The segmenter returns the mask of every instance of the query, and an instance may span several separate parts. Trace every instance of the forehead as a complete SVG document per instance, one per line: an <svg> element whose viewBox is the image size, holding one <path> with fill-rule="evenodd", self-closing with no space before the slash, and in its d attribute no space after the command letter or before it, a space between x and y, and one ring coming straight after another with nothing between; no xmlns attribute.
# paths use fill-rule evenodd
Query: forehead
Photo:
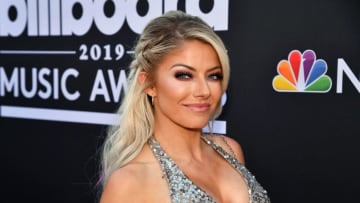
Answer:
<svg viewBox="0 0 360 203"><path fill-rule="evenodd" d="M192 67L195 69L205 69L217 67L220 67L220 63L217 52L215 50L210 44L196 39L192 39L185 41L177 47L164 56L163 60L159 63L159 68L169 68L175 64L184 64Z"/></svg>

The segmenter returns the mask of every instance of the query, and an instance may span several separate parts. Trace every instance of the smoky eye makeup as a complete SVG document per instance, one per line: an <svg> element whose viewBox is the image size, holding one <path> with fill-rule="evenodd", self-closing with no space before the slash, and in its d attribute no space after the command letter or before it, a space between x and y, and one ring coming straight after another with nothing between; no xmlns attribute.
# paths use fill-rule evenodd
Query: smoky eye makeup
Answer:
<svg viewBox="0 0 360 203"><path fill-rule="evenodd" d="M196 71L196 69L190 66L182 64L176 64L171 67L174 68L177 66L181 66L183 68L176 68L174 74L174 76L176 79L185 81L193 79L195 77L194 75ZM207 72L205 77L209 80L212 81L220 81L224 78L223 77L222 69L217 66L213 68L210 68Z"/></svg>
<svg viewBox="0 0 360 203"><path fill-rule="evenodd" d="M214 80L222 80L223 79L223 75L221 71L217 71L219 72L210 73L208 77L209 79Z"/></svg>
<svg viewBox="0 0 360 203"><path fill-rule="evenodd" d="M188 71L180 70L181 71L176 71L175 74L175 78L179 79L180 80L188 80L192 78L192 73Z"/></svg>

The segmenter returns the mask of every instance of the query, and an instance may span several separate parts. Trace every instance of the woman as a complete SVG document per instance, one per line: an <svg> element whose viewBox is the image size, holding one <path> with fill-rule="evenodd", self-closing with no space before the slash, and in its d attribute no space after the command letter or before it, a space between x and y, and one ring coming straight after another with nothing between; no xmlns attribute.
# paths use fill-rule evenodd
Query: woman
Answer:
<svg viewBox="0 0 360 203"><path fill-rule="evenodd" d="M228 137L202 133L202 129L219 115L221 111L221 96L227 88L229 77L229 63L226 50L221 40L209 26L198 18L179 11L171 11L151 21L145 28L135 48L135 55L129 76L129 88L119 111L121 118L119 126L114 126L110 131L104 145L102 166L103 170L103 183L104 187L101 197L100 203L131 202L250 202L255 203L270 202L265 192L243 165L244 159L240 145L234 140Z"/></svg>

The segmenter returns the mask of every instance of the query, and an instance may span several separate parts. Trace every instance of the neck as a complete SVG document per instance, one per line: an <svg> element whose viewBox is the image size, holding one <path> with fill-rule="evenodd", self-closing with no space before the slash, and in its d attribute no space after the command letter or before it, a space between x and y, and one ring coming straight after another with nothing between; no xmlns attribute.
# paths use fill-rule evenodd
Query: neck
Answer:
<svg viewBox="0 0 360 203"><path fill-rule="evenodd" d="M172 127L166 126L166 128L158 125L158 126L155 125L154 135L157 140L161 146L168 154L171 157L175 160L182 161L188 161L192 159L202 160L203 154L203 150L204 144L201 138L202 133L202 129L195 129L197 130L190 129L186 129L179 126L174 126Z"/></svg>

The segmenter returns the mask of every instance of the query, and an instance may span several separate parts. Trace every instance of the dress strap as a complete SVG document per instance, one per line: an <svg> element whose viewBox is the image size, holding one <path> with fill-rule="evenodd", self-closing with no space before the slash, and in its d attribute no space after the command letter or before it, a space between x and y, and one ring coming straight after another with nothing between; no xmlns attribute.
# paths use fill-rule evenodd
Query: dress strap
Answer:
<svg viewBox="0 0 360 203"><path fill-rule="evenodd" d="M243 176L244 180L248 187L249 198L250 198L249 202L252 203L270 203L270 200L267 195L267 191L263 189L263 188L257 181L254 175L243 165L233 156L231 155L221 147L212 140L207 137L207 136L203 135L202 138L206 143L213 147L214 150L216 151L225 159Z"/></svg>
<svg viewBox="0 0 360 203"><path fill-rule="evenodd" d="M237 158L232 148L226 140L224 135L220 135L220 136L222 140L228 148L229 149L232 156L236 158Z"/></svg>

